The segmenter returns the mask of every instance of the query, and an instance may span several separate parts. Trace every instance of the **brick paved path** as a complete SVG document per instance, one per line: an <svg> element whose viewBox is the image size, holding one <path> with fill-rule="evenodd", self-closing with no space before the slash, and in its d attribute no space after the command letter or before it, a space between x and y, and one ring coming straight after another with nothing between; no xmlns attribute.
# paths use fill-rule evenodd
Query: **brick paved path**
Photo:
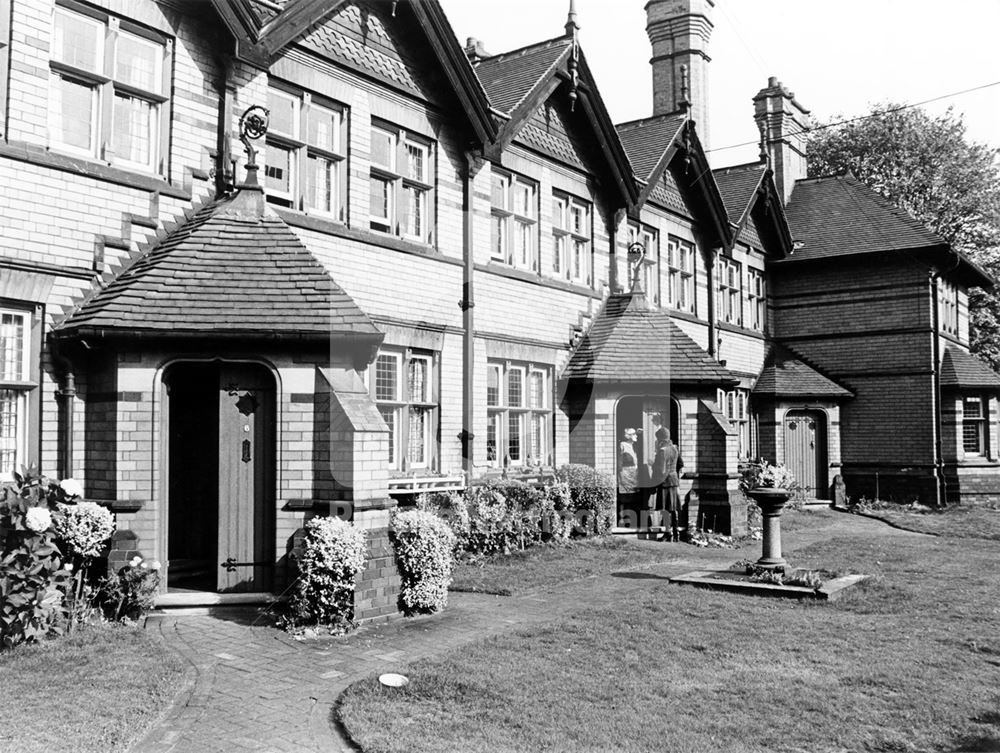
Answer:
<svg viewBox="0 0 1000 753"><path fill-rule="evenodd" d="M376 673L397 670L413 659L440 655L477 638L548 620L586 605L614 604L648 588L648 581L600 576L574 582L558 592L507 597L462 593L451 593L449 606L442 614L367 626L349 636L299 641L272 627L248 624L249 617L170 616L148 623L191 664L186 684L162 720L133 747L131 753L217 753L337 752L354 750L332 723L332 708L340 694L353 682ZM760 548L758 542L744 551L699 549L685 545L648 543L670 553L670 561L642 568L652 575L667 577L694 569L716 565L722 567ZM813 531L784 535L786 551L837 535L918 536L889 528L880 522L849 515L837 515Z"/></svg>

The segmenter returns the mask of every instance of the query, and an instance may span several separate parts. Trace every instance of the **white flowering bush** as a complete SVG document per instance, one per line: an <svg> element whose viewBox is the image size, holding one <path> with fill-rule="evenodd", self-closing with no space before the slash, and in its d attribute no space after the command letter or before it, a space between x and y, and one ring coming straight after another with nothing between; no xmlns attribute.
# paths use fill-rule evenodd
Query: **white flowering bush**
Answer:
<svg viewBox="0 0 1000 753"><path fill-rule="evenodd" d="M304 550L299 560L300 577L290 605L290 612L284 623L290 627L306 624L316 624L334 628L348 627L353 619L355 579L366 562L366 540L364 531L339 518L313 518L307 523Z"/></svg>
<svg viewBox="0 0 1000 753"><path fill-rule="evenodd" d="M110 511L93 502L81 502L77 504L61 504L59 508L62 514L56 525L56 531L59 536L69 547L72 553L81 558L92 558L100 555L115 529L114 519Z"/></svg>
<svg viewBox="0 0 1000 753"><path fill-rule="evenodd" d="M24 642L38 641L48 636L62 634L66 620L65 596L71 585L71 572L66 567L53 524L56 501L59 497L58 487L39 475L35 469L22 469L21 473L14 473L14 481L0 488L0 649L9 648Z"/></svg>
<svg viewBox="0 0 1000 753"><path fill-rule="evenodd" d="M394 546L401 579L400 603L406 614L434 612L443 609L447 603L448 588L451 582L454 559L455 536L447 524L437 516L420 510L395 513L390 530L390 536Z"/></svg>

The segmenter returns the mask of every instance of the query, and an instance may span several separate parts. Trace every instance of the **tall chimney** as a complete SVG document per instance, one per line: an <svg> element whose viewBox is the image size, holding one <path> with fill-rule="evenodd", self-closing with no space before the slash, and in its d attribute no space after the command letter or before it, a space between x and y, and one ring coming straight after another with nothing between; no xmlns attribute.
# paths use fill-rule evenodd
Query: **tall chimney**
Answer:
<svg viewBox="0 0 1000 753"><path fill-rule="evenodd" d="M647 32L652 46L653 100L653 115L659 115L681 110L683 101L681 66L686 64L688 73L688 87L687 98L691 103L691 117L697 124L702 144L708 146L708 65L710 58L706 52L713 28L712 15L716 0L649 0L645 7L647 15Z"/></svg>
<svg viewBox="0 0 1000 753"><path fill-rule="evenodd" d="M796 181L807 177L807 138L810 127L809 112L795 99L795 95L774 76L768 79L767 87L759 91L754 98L755 119L774 175L777 189L787 205Z"/></svg>

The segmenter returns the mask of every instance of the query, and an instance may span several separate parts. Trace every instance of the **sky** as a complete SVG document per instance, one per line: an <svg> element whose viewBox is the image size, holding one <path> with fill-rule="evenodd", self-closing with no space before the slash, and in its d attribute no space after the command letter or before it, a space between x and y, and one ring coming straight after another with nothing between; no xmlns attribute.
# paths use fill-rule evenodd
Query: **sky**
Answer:
<svg viewBox="0 0 1000 753"><path fill-rule="evenodd" d="M1000 26L1000 0L836 0L716 0L714 29L709 48L709 138L712 164L717 167L757 160L758 133L753 120L752 96L765 86L769 76L777 76L820 123L866 113L872 104L884 102L915 103L1000 81L1000 58L995 37ZM613 121L622 122L651 115L650 45L645 32L645 0L576 0L581 44ZM493 55L562 34L570 0L440 0L460 41L476 36ZM1000 149L1000 83L989 87L923 105L932 114L943 113L949 105L964 116L968 138Z"/></svg>

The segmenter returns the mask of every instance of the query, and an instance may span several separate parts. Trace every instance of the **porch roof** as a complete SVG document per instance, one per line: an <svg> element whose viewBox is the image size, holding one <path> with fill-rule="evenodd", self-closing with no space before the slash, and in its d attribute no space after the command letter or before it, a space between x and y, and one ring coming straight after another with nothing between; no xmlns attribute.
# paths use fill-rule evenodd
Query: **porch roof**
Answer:
<svg viewBox="0 0 1000 753"><path fill-rule="evenodd" d="M1000 376L981 361L962 348L948 345L944 351L940 373L940 384L943 389L982 388L993 390L1000 390Z"/></svg>
<svg viewBox="0 0 1000 753"><path fill-rule="evenodd" d="M611 295L572 355L562 375L564 379L619 384L645 382L689 384L736 385L739 380L710 356L679 328L666 311L650 305L641 290L628 293Z"/></svg>
<svg viewBox="0 0 1000 753"><path fill-rule="evenodd" d="M852 392L821 373L796 354L784 346L775 344L770 347L765 359L764 365L753 390L753 395L760 397L806 397L840 399L854 396Z"/></svg>
<svg viewBox="0 0 1000 753"><path fill-rule="evenodd" d="M217 337L380 340L382 335L365 313L333 279L288 226L265 203L259 186L246 186L233 195L208 204L119 273L105 288L97 290L54 330L58 337L125 337L129 336L174 337L210 336Z"/></svg>

